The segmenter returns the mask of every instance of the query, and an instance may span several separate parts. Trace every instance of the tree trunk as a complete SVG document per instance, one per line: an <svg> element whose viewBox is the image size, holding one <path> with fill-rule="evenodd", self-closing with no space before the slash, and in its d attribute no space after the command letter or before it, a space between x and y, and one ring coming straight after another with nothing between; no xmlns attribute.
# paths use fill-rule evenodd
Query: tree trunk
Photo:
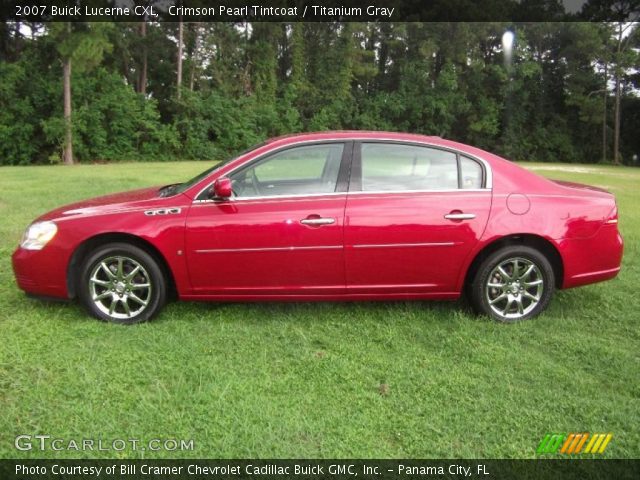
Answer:
<svg viewBox="0 0 640 480"><path fill-rule="evenodd" d="M622 35L623 29L621 21L619 25L617 51L617 56L615 68L615 96L614 119L614 164L619 165L620 161L619 150L620 128L620 107L621 85L621 67Z"/></svg>
<svg viewBox="0 0 640 480"><path fill-rule="evenodd" d="M69 165L74 164L73 153L72 128L71 113L72 115L71 92L71 58L65 58L63 66L63 79L64 101L64 112L65 134L65 141L63 149L63 158L64 164Z"/></svg>
<svg viewBox="0 0 640 480"><path fill-rule="evenodd" d="M199 50L199 35L200 23L191 24L193 25L194 44L193 51L190 56L190 67L189 90L192 91L194 90L196 71L199 60L198 54Z"/></svg>
<svg viewBox="0 0 640 480"><path fill-rule="evenodd" d="M138 79L138 92L146 96L147 73L148 69L148 52L146 40L146 18L140 24L140 36L142 40L142 63Z"/></svg>
<svg viewBox="0 0 640 480"><path fill-rule="evenodd" d="M607 102L608 90L607 86L608 80L608 64L609 63L605 62L604 67L604 77L603 100L603 106L602 129L602 159L603 163L607 163Z"/></svg>
<svg viewBox="0 0 640 480"><path fill-rule="evenodd" d="M183 44L183 25L182 16L179 17L178 42L177 65L177 98L180 99L181 97L182 73L182 66Z"/></svg>
<svg viewBox="0 0 640 480"><path fill-rule="evenodd" d="M616 75L615 100L614 139L614 164L619 166L620 162L619 150L620 128L620 81L619 74Z"/></svg>

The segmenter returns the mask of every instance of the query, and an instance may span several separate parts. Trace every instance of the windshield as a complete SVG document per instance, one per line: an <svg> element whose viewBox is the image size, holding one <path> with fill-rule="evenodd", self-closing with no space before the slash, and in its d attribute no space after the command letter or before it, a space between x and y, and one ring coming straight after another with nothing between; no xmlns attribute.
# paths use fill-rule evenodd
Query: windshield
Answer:
<svg viewBox="0 0 640 480"><path fill-rule="evenodd" d="M261 142L221 162L217 163L189 180L183 183L168 185L160 189L160 196L164 197L171 196L184 192L192 186L196 184L213 172L243 155L266 144L266 142Z"/></svg>

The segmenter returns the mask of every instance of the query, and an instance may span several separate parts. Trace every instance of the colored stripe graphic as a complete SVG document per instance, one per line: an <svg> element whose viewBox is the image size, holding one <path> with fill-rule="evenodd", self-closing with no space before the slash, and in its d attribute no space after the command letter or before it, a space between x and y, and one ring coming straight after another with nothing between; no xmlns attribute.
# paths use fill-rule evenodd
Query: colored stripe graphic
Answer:
<svg viewBox="0 0 640 480"><path fill-rule="evenodd" d="M596 434L592 437L587 446L584 453L603 453L605 450L612 437L611 433L607 434Z"/></svg>
<svg viewBox="0 0 640 480"><path fill-rule="evenodd" d="M571 453L576 453L576 454L580 453L586 441L589 437L589 434L587 433L583 433L581 439L576 447L575 451Z"/></svg>
<svg viewBox="0 0 640 480"><path fill-rule="evenodd" d="M612 437L612 435L613 434L609 433L602 444L598 453L602 454L605 450Z"/></svg>
<svg viewBox="0 0 640 480"><path fill-rule="evenodd" d="M613 436L611 433L600 433L591 435L588 433L584 432L582 433L569 433L565 434L549 433L542 439L537 449L537 454L556 453L570 455L584 453L603 454ZM586 443L586 448L583 449Z"/></svg>
<svg viewBox="0 0 640 480"><path fill-rule="evenodd" d="M565 434L547 434L543 439L540 444L537 450L537 453L555 453L562 444L566 436Z"/></svg>
<svg viewBox="0 0 640 480"><path fill-rule="evenodd" d="M571 453L568 450L573 443L576 436L575 434L569 434L567 438L560 451L561 454L567 453Z"/></svg>

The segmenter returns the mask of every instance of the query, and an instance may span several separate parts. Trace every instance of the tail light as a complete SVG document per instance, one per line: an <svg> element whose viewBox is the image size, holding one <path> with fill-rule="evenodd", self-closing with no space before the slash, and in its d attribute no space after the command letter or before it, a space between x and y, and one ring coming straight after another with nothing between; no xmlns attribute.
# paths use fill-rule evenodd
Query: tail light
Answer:
<svg viewBox="0 0 640 480"><path fill-rule="evenodd" d="M618 222L618 209L616 204L612 210L607 218L605 222L607 224L617 224Z"/></svg>

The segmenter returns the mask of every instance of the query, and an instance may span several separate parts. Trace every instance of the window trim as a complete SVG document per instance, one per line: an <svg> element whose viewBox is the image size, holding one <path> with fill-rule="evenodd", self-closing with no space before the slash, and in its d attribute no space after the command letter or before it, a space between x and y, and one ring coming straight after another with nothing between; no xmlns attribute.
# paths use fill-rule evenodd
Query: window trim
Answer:
<svg viewBox="0 0 640 480"><path fill-rule="evenodd" d="M483 186L486 184L486 170L481 162L476 159L465 153L458 153L458 165L459 187L460 190L478 190L476 189L465 189L462 184L463 179L462 178L462 159L463 157L480 165L481 170L482 174L481 185L482 183L481 189L487 189Z"/></svg>
<svg viewBox="0 0 640 480"><path fill-rule="evenodd" d="M221 200L206 198L206 194L214 184L215 180L209 183L197 193L192 203L219 203L223 201L246 201L259 199L280 198L313 197L346 193L350 178L351 168L351 160L353 152L353 140L349 139L338 139L334 140L321 140L291 144L265 152L246 163L237 166L224 174L224 177L228 177L242 170L248 169L267 158L285 151L297 148L311 147L324 145L343 144L342 155L334 192L298 194L272 195L266 195L250 197L232 197L228 199Z"/></svg>
<svg viewBox="0 0 640 480"><path fill-rule="evenodd" d="M466 152L461 152L455 149L442 146L414 141L391 140L375 139L363 139L355 141L352 165L353 176L349 188L349 193L406 193L429 192L435 193L442 192L454 192L459 191L463 192L484 191L492 189L491 179L492 180L490 167L485 160L474 156ZM413 189L401 190L367 191L362 189L362 145L365 144L378 143L390 145L412 146L432 149L452 153L456 156L457 177L458 189ZM469 189L462 188L461 156L465 157L475 162L481 167L482 175L482 179L481 188Z"/></svg>
<svg viewBox="0 0 640 480"><path fill-rule="evenodd" d="M436 193L459 192L483 192L492 191L493 185L493 175L491 167L488 161L471 153L425 141L415 140L405 140L394 138L372 138L355 135L349 138L313 140L305 140L272 149L251 160L247 164L243 163L225 173L226 177L237 170L267 155L298 146L331 143L344 143L346 147L343 152L343 162L348 162L342 164L338 180L340 187L345 189L332 193L299 195L252 197L232 199L225 199L224 201L250 201L270 199L278 200L283 199L297 199L307 197L332 196L346 194L387 194L410 193ZM479 163L483 171L483 188L477 189L436 190L398 191L365 191L352 189L352 185L357 184L361 180L361 166L359 160L361 150L358 146L362 143L382 143L408 145L428 147L452 152L466 157ZM214 185L218 171L213 171L211 175L216 176L215 180L206 180L205 186L198 191L191 203L195 204L221 203L223 201L207 198L203 199L199 198ZM348 158L344 157L348 151Z"/></svg>

